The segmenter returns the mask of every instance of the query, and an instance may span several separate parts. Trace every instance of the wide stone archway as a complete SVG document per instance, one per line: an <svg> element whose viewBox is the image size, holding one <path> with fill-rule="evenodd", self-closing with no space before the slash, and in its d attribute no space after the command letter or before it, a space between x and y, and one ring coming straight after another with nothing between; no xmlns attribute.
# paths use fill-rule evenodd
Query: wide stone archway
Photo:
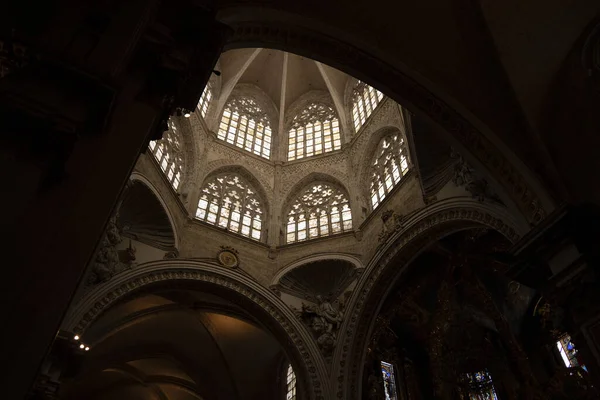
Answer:
<svg viewBox="0 0 600 400"><path fill-rule="evenodd" d="M310 334L289 308L270 291L248 277L234 270L204 262L188 260L165 260L145 264L143 269L130 271L116 277L111 281L96 287L81 298L78 304L65 318L62 329L85 340L87 332L99 318L125 299L130 299L140 293L152 292L154 288L181 286L194 291L213 294L231 301L257 320L280 343L295 369L299 390L306 399L319 399L326 398L329 391L327 373L322 356Z"/></svg>

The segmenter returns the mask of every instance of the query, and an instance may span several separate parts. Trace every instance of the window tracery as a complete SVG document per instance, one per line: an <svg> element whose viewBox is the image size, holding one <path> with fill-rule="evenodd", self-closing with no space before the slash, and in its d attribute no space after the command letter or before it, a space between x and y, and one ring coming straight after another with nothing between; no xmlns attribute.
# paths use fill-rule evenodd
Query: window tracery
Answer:
<svg viewBox="0 0 600 400"><path fill-rule="evenodd" d="M202 118L205 118L213 95L212 92L212 86L209 81L206 86L204 90L198 103L197 107L200 111Z"/></svg>
<svg viewBox="0 0 600 400"><path fill-rule="evenodd" d="M407 173L409 168L408 157L408 150L404 139L398 131L385 137L379 142L371 166L371 176L370 191L371 203L373 210L377 207L387 195L401 180L403 176Z"/></svg>
<svg viewBox="0 0 600 400"><path fill-rule="evenodd" d="M339 121L334 111L330 106L320 103L312 103L300 113L294 117L288 135L288 159L290 161L341 149L341 141Z"/></svg>
<svg viewBox="0 0 600 400"><path fill-rule="evenodd" d="M291 207L287 215L286 238L286 243L291 243L344 232L348 231L352 229L352 219L350 205L346 194L341 190L327 183L318 183L313 185L301 193Z"/></svg>
<svg viewBox="0 0 600 400"><path fill-rule="evenodd" d="M150 141L149 146L150 149L167 179L171 184L175 191L177 191L181 181L184 162L183 161L182 141L175 124L169 119L168 124L169 128L161 140L154 141Z"/></svg>
<svg viewBox="0 0 600 400"><path fill-rule="evenodd" d="M261 239L262 226L264 217L263 204L256 191L245 179L234 173L223 173L217 175L205 183L201 191L201 195L196 214L196 218L209 223L226 229L232 232L257 240Z"/></svg>
<svg viewBox="0 0 600 400"><path fill-rule="evenodd" d="M358 132L362 126L376 108L383 98L383 94L377 90L363 82L359 80L353 91L352 104L353 102L352 112L355 131Z"/></svg>
<svg viewBox="0 0 600 400"><path fill-rule="evenodd" d="M271 150L271 139L272 133L267 115L254 100L246 97L231 99L224 109L217 135L218 138L222 140L260 156L269 159Z"/></svg>
<svg viewBox="0 0 600 400"><path fill-rule="evenodd" d="M291 364L288 367L286 377L286 400L296 400L296 377L292 367Z"/></svg>

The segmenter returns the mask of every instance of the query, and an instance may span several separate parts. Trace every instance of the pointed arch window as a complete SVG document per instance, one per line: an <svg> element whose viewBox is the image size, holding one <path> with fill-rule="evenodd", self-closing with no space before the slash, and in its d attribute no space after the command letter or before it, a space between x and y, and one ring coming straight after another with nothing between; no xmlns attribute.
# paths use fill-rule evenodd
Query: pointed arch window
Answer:
<svg viewBox="0 0 600 400"><path fill-rule="evenodd" d="M291 364L290 363L287 369L286 380L286 395L285 399L288 400L295 400L297 399L296 392L296 376L294 372Z"/></svg>
<svg viewBox="0 0 600 400"><path fill-rule="evenodd" d="M149 144L149 148L154 156L167 179L171 184L173 188L177 191L181 182L184 163L183 159L182 140L177 128L173 121L169 119L168 124L168 129L162 140L152 141Z"/></svg>
<svg viewBox="0 0 600 400"><path fill-rule="evenodd" d="M227 104L223 112L217 136L220 139L269 160L271 151L271 141L272 133L269 121L266 114L253 99L245 97L241 98L234 98Z"/></svg>
<svg viewBox="0 0 600 400"><path fill-rule="evenodd" d="M201 191L201 196L197 207L196 218L201 220L255 240L260 240L264 218L264 209L263 204L255 189L242 177L234 173L221 173L206 181Z"/></svg>
<svg viewBox="0 0 600 400"><path fill-rule="evenodd" d="M371 164L370 189L371 204L373 209L377 207L392 189L398 184L409 169L408 149L404 138L398 131L385 137L379 142Z"/></svg>
<svg viewBox="0 0 600 400"><path fill-rule="evenodd" d="M286 236L286 243L291 243L335 234L350 231L352 228L352 219L350 206L347 195L341 190L334 186L327 183L319 183L313 185L302 192L298 198L294 201L287 215Z"/></svg>
<svg viewBox="0 0 600 400"><path fill-rule="evenodd" d="M212 86L209 81L206 86L204 90L198 103L197 107L201 114L202 118L205 118L211 101L213 96L212 91Z"/></svg>
<svg viewBox="0 0 600 400"><path fill-rule="evenodd" d="M352 111L355 130L357 133L376 108L383 98L383 94L377 90L363 82L359 81L353 90L352 103L353 104Z"/></svg>
<svg viewBox="0 0 600 400"><path fill-rule="evenodd" d="M339 121L332 107L321 103L313 103L292 119L291 127L288 133L288 160L290 161L321 154L341 149L341 141Z"/></svg>

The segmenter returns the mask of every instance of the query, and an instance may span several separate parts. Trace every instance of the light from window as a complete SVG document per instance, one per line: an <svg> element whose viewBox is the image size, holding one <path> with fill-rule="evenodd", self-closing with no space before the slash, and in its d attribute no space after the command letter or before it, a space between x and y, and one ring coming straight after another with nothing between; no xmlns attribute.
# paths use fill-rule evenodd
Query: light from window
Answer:
<svg viewBox="0 0 600 400"><path fill-rule="evenodd" d="M286 243L290 243L345 232L352 229L352 220L351 211L348 199L344 192L329 184L325 183L318 183L303 192L293 204L287 216Z"/></svg>
<svg viewBox="0 0 600 400"><path fill-rule="evenodd" d="M169 119L168 124L169 129L164 135L163 139L156 141L152 141L149 143L149 147L163 172L174 189L177 191L181 181L183 166L183 159L181 141L176 125Z"/></svg>
<svg viewBox="0 0 600 400"><path fill-rule="evenodd" d="M467 373L465 377L466 383L467 399L472 400L498 400L498 399L492 380L491 376L487 370L486 370L474 373Z"/></svg>
<svg viewBox="0 0 600 400"><path fill-rule="evenodd" d="M407 173L409 168L407 147L401 134L397 133L384 137L379 143L372 162L372 166L370 192L372 208L375 209L393 188L399 183L403 176Z"/></svg>
<svg viewBox="0 0 600 400"><path fill-rule="evenodd" d="M222 117L217 137L222 140L260 156L269 159L271 148L271 129L267 116L253 100L249 98L237 98L230 101L225 108Z"/></svg>
<svg viewBox="0 0 600 400"><path fill-rule="evenodd" d="M383 378L385 398L385 400L398 400L397 393L397 389L395 379L394 368L392 364L382 361L381 360L381 365Z"/></svg>
<svg viewBox="0 0 600 400"><path fill-rule="evenodd" d="M580 366L580 364L577 358L577 350L574 345L571 341L570 335L564 335L556 344L558 350L564 363L567 368ZM585 366L581 367L585 370L587 370Z"/></svg>
<svg viewBox="0 0 600 400"><path fill-rule="evenodd" d="M296 377L292 367L290 363L287 370L286 389L286 400L296 400Z"/></svg>
<svg viewBox="0 0 600 400"><path fill-rule="evenodd" d="M222 173L207 181L202 189L195 218L256 240L260 240L263 218L263 211L262 204L255 190L241 177L232 173Z"/></svg>
<svg viewBox="0 0 600 400"><path fill-rule="evenodd" d="M359 81L353 92L353 107L352 111L355 130L357 133L372 113L383 98L383 94L377 90L363 82Z"/></svg>
<svg viewBox="0 0 600 400"><path fill-rule="evenodd" d="M212 98L212 91L210 83L207 83L207 84L202 94L199 102L197 106L197 107L200 111L202 118L205 118L207 113L210 102Z"/></svg>
<svg viewBox="0 0 600 400"><path fill-rule="evenodd" d="M291 127L289 131L288 160L294 160L330 152L341 148L341 140L339 122L332 108L328 105L317 103L313 103L304 110L293 119Z"/></svg>

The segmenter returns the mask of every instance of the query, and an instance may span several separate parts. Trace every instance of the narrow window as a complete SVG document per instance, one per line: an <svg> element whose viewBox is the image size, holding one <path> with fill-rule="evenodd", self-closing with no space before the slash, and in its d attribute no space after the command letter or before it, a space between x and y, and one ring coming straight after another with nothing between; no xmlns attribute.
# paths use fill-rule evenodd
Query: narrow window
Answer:
<svg viewBox="0 0 600 400"><path fill-rule="evenodd" d="M404 139L398 131L383 138L378 145L371 164L371 174L370 193L372 209L376 208L393 188L399 183L404 175L408 172L409 168L408 150Z"/></svg>
<svg viewBox="0 0 600 400"><path fill-rule="evenodd" d="M200 111L202 118L205 118L212 98L212 89L210 83L207 83L207 84L202 94L199 102L198 103L197 107Z"/></svg>
<svg viewBox="0 0 600 400"><path fill-rule="evenodd" d="M296 376L291 365L291 363L288 367L287 371L286 382L286 400L295 400L296 398Z"/></svg>
<svg viewBox="0 0 600 400"><path fill-rule="evenodd" d="M181 182L181 178L183 171L184 164L183 159L182 142L176 126L170 119L168 125L169 129L164 135L163 139L149 142L149 148L167 179L171 184L175 191L177 191Z"/></svg>
<svg viewBox="0 0 600 400"><path fill-rule="evenodd" d="M579 362L577 355L578 352L574 344L572 343L570 335L566 334L558 341L556 343L557 348L562 359L566 367L568 368L580 366L587 371L587 368Z"/></svg>
<svg viewBox="0 0 600 400"><path fill-rule="evenodd" d="M394 368L392 364L382 361L381 360L381 364L383 379L385 398L385 400L398 400L397 391L396 381L395 377Z"/></svg>
<svg viewBox="0 0 600 400"><path fill-rule="evenodd" d="M353 91L352 103L353 101L352 113L355 130L358 133L360 129L379 104L383 98L383 94L372 87L359 80Z"/></svg>

